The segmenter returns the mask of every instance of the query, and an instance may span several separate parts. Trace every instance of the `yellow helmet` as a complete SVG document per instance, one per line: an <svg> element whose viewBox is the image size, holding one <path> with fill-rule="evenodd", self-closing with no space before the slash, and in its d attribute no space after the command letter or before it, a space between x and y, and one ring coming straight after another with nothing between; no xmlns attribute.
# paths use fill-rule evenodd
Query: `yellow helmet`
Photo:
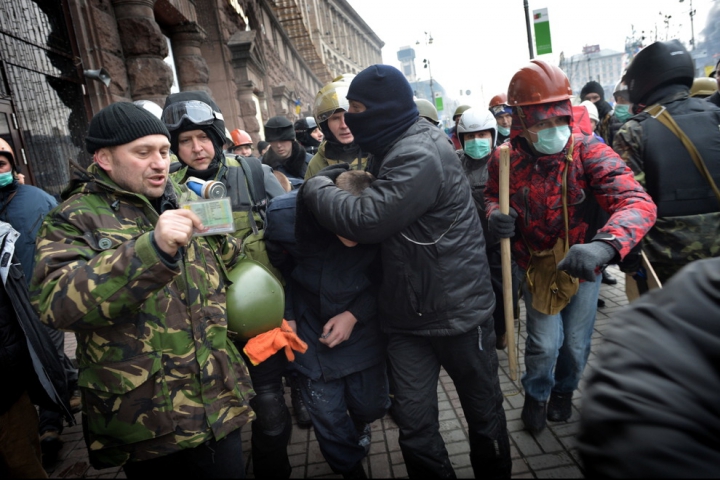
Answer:
<svg viewBox="0 0 720 480"><path fill-rule="evenodd" d="M327 84L320 89L315 98L313 113L316 121L319 124L325 121L334 113L338 110L348 111L349 103L346 97L350 84L355 76L352 74L342 74L331 81L333 82Z"/></svg>

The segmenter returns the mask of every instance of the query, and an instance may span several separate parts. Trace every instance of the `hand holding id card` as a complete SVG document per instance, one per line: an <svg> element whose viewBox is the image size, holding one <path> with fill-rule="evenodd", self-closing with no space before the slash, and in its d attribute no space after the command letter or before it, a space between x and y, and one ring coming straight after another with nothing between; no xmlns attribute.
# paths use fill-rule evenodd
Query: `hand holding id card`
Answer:
<svg viewBox="0 0 720 480"><path fill-rule="evenodd" d="M235 228L230 199L226 198L204 200L185 203L180 208L188 209L194 212L200 218L205 229L201 232L195 231L193 236L203 236L230 233L234 232Z"/></svg>

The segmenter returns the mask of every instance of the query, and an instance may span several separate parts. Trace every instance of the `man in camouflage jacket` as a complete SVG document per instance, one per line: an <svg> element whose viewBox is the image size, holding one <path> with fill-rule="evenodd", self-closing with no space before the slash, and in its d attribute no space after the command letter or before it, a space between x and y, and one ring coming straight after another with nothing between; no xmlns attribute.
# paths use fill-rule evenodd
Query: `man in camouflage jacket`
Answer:
<svg viewBox="0 0 720 480"><path fill-rule="evenodd" d="M638 181L648 192L658 207L658 217L654 226L643 239L642 248L662 284L691 261L720 256L720 212L717 199L706 180L695 166L688 150L677 136L661 124L652 107L659 104L695 146L717 184L720 171L720 108L702 99L688 96L694 73L694 63L690 54L677 40L666 42L656 42L639 53L633 61L625 77L635 116L626 122L615 137L613 147L632 169ZM620 266L629 273L635 273L639 260Z"/></svg>
<svg viewBox="0 0 720 480"><path fill-rule="evenodd" d="M226 271L239 257L239 244L230 236L193 237L193 230L203 229L200 219L189 210L178 208L179 186L168 179L170 135L161 121L131 103L117 103L103 109L92 119L86 141L88 151L94 154L95 163L73 180L64 194L65 201L48 215L37 238L36 267L32 285L34 305L47 325L76 332L79 382L83 398L83 425L92 465L97 468L123 465L128 478L158 474L240 478L244 476L239 429L255 417L248 403L253 394L246 366L228 337L225 299Z"/></svg>

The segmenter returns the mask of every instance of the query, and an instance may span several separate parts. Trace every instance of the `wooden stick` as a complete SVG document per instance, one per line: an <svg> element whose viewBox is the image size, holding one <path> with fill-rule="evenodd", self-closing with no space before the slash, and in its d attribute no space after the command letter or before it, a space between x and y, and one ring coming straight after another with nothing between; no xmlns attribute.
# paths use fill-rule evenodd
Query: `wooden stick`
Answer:
<svg viewBox="0 0 720 480"><path fill-rule="evenodd" d="M511 251L510 238L503 238L501 241L501 253L504 309L508 350L510 377L511 381L516 381L518 372L514 323L513 286L511 264ZM500 146L500 152L499 175L499 204L500 212L507 215L510 207L509 200L509 175L510 171L509 150L508 146Z"/></svg>

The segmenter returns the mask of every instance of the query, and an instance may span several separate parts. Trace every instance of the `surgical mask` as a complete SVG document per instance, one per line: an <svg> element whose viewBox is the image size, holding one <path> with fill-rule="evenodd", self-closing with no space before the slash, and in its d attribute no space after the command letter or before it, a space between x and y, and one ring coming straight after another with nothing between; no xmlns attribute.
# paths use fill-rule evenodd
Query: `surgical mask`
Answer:
<svg viewBox="0 0 720 480"><path fill-rule="evenodd" d="M570 126L560 126L537 131L538 141L533 143L535 149L539 152L550 155L558 153L564 148L571 134Z"/></svg>
<svg viewBox="0 0 720 480"><path fill-rule="evenodd" d="M506 128L499 125L498 126L498 132L502 135L507 137L510 133L510 128Z"/></svg>
<svg viewBox="0 0 720 480"><path fill-rule="evenodd" d="M615 104L615 114L617 118L620 122L624 123L633 115L630 111L630 104Z"/></svg>
<svg viewBox="0 0 720 480"><path fill-rule="evenodd" d="M11 171L3 173L0 173L0 188L2 188L13 183L14 179L14 177Z"/></svg>
<svg viewBox="0 0 720 480"><path fill-rule="evenodd" d="M470 157L474 159L481 159L489 155L491 151L491 144L489 139L485 138L476 138L465 141L464 148L464 152Z"/></svg>

